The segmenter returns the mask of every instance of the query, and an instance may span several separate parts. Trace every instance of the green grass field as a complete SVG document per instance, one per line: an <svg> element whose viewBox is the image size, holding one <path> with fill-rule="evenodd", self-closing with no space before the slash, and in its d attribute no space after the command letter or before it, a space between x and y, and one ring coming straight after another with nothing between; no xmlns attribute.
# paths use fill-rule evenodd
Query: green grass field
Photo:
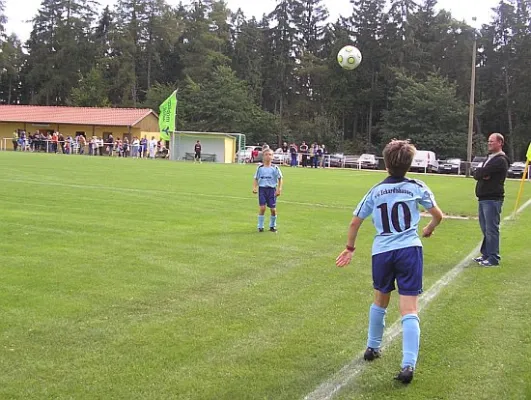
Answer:
<svg viewBox="0 0 531 400"><path fill-rule="evenodd" d="M353 263L346 269L335 268L334 259L344 246L353 208L369 188L384 178L383 173L283 168L286 183L279 204L278 234L255 232L257 201L251 192L254 167L239 165L184 164L158 161L0 152L0 311L0 399L302 399L356 357L365 349L368 308L372 301L370 258L373 227L367 222L362 229ZM421 351L414 382L405 388L391 380L400 367L401 337L391 344L381 359L369 365L335 397L339 399L531 399L531 323L528 290L531 279L531 251L527 243L531 221L531 209L524 210L516 221L505 221L502 230L502 269L467 268L421 312ZM431 239L425 240L425 290L429 288L473 250L481 238L476 220L446 220ZM477 206L472 179L438 176L425 176L445 214L475 216ZM508 185L504 216L511 214L519 182L511 181ZM387 317L388 327L399 318L395 297ZM527 185L522 202L531 197L531 188Z"/></svg>

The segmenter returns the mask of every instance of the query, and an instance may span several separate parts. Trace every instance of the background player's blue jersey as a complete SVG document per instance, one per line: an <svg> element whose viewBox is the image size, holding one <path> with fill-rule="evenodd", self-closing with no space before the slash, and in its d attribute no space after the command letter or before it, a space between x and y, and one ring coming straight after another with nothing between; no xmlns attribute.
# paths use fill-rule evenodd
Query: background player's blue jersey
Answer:
<svg viewBox="0 0 531 400"><path fill-rule="evenodd" d="M437 205L432 192L422 181L389 177L386 180L372 188L365 196L355 210L354 215L364 219L372 215L373 223L377 232L373 244L372 255L398 249L415 246L422 246L417 230L420 219L420 212L418 208L418 203L426 209L430 209Z"/></svg>
<svg viewBox="0 0 531 400"><path fill-rule="evenodd" d="M254 178L257 179L259 187L266 187L277 188L278 180L283 178L282 173L279 167L275 165L265 166L262 163L257 169Z"/></svg>

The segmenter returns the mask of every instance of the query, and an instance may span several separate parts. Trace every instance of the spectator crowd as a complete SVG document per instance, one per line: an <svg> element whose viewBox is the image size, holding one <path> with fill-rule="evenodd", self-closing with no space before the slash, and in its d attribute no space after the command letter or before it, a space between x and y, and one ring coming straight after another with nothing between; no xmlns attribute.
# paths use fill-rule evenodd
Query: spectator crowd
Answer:
<svg viewBox="0 0 531 400"><path fill-rule="evenodd" d="M135 136L130 141L128 137L115 139L110 133L105 140L101 137L95 136L88 138L83 134L79 134L74 137L70 136L65 136L61 133L57 131L51 132L42 132L38 131L32 134L22 130L18 130L13 132L12 142L14 151L42 152L51 153L74 154L96 156L100 156L144 158L169 158L169 152L164 141L158 140L153 137L148 140L146 136L140 138Z"/></svg>

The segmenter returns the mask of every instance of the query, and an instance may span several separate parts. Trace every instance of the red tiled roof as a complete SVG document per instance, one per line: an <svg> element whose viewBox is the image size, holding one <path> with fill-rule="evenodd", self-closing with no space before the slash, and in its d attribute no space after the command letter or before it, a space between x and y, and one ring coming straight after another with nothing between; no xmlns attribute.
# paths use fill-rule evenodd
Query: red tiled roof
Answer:
<svg viewBox="0 0 531 400"><path fill-rule="evenodd" d="M0 122L52 123L63 124L91 125L104 126L134 126L146 117L151 113L156 114L150 109L118 108L69 107L61 106L43 106L21 105L0 105Z"/></svg>

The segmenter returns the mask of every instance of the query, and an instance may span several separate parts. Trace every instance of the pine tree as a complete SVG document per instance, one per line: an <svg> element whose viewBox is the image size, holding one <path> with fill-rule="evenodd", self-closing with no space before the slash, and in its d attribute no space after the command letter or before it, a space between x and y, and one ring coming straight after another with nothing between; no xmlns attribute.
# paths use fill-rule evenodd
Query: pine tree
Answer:
<svg viewBox="0 0 531 400"><path fill-rule="evenodd" d="M27 46L29 55L25 67L24 72L27 77L28 86L26 90L30 96L30 101L41 104L65 104L71 89L78 81L78 72L84 73L90 70L94 61L94 47L91 42L90 34L94 17L92 9L93 1L83 0L43 0L39 10L33 21L33 28Z"/></svg>
<svg viewBox="0 0 531 400"><path fill-rule="evenodd" d="M298 0L277 0L277 5L273 11L268 17L273 26L269 31L268 39L268 43L270 51L270 63L267 64L266 86L269 90L265 93L266 103L266 107L276 115L278 115L280 123L277 139L278 145L282 144L284 132L284 117L290 101L293 95L292 89L294 86L294 76L297 32L292 24L298 11L300 10Z"/></svg>
<svg viewBox="0 0 531 400"><path fill-rule="evenodd" d="M1 56L0 60L2 68L2 72L0 75L0 102L4 104L17 104L23 101L21 90L22 76L21 77L22 68L25 58L23 51L21 42L15 34L11 34L5 41L1 43Z"/></svg>
<svg viewBox="0 0 531 400"><path fill-rule="evenodd" d="M231 60L224 52L226 52L226 43L216 32L221 28L218 24L222 24L223 35L229 34L225 39L230 40L230 33L225 31L229 28L220 21L214 23L209 16L212 10L213 0L207 1L195 1L192 5L190 10L186 12L185 20L186 24L182 37L181 45L179 49L184 66L183 75L189 77L198 82L207 78L212 70L219 66L227 66L231 64ZM221 16L216 14L215 17L221 19Z"/></svg>
<svg viewBox="0 0 531 400"><path fill-rule="evenodd" d="M328 16L328 12L322 0L302 0L294 5L297 11L294 15L294 27L298 38L295 52L297 60L297 65L294 71L295 88L292 109L297 116L297 120L292 119L289 125L299 125L306 122L313 123L321 111L322 85L326 77L325 59L329 56L323 52L323 40Z"/></svg>
<svg viewBox="0 0 531 400"><path fill-rule="evenodd" d="M5 25L7 21L7 18L5 14L5 4L6 0L0 0L0 41L2 41L6 40L6 34Z"/></svg>
<svg viewBox="0 0 531 400"><path fill-rule="evenodd" d="M234 70L239 78L247 82L250 88L255 104L262 105L263 77L263 66L265 62L265 55L262 50L264 49L264 31L254 17L247 22L243 14L239 11L233 17L233 31L234 51L232 59L232 65Z"/></svg>
<svg viewBox="0 0 531 400"><path fill-rule="evenodd" d="M364 65L358 69L360 90L357 93L358 97L356 102L360 105L358 115L356 118L360 124L354 127L354 137L356 137L356 133L359 127L365 135L369 151L373 144L373 127L375 123L374 119L379 115L378 109L382 107L377 105L383 103L384 89L380 79L384 63L384 52L379 39L383 34L384 27L381 22L385 20L384 15L385 0L350 0L353 7L353 14L351 20L353 33L364 57Z"/></svg>

